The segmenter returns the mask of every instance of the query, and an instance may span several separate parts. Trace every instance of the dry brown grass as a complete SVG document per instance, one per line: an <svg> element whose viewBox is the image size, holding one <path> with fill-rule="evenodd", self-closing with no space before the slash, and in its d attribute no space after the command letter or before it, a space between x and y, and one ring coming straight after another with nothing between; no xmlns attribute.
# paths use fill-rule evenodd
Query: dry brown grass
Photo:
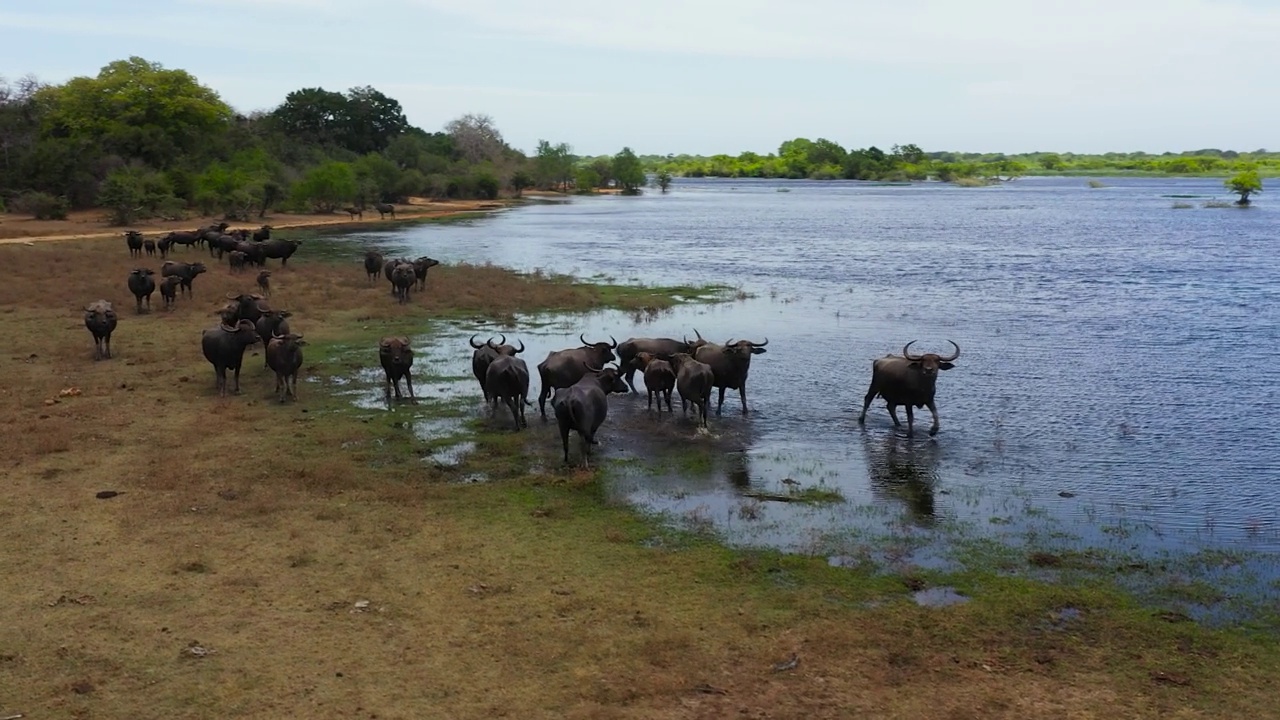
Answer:
<svg viewBox="0 0 1280 720"><path fill-rule="evenodd" d="M467 718L805 718L1246 717L1269 711L1273 671L1254 654L1191 627L1141 625L1142 612L1107 606L1091 611L1079 632L1043 632L1035 624L1063 597L1029 596L938 610L917 608L900 598L875 609L858 608L866 589L828 577L824 562L745 557L705 544L653 549L640 542L653 529L593 498L588 476L566 475L561 483L455 486L432 483L432 472L391 444L378 448L386 428L345 415L308 413L309 385L296 406L270 402L272 382L251 357L243 377L245 395L219 400L196 341L220 295L252 284L217 266L196 281L196 301L135 318L123 284L131 262L121 243L0 248L7 279L0 291L7 345L0 359L0 419L5 495L0 514L0 712L38 717ZM295 310L298 331L334 341L439 312L505 312L537 302L585 304L593 294L485 268L433 268L430 290L406 309L394 304L383 282L367 288L360 266L305 262L277 274L276 305ZM113 361L96 362L78 308L101 296L122 310ZM796 652L801 662L795 670L774 673L770 666ZM509 291L496 300L473 289L496 284ZM93 496L104 488L124 493L106 501ZM69 386L82 393L46 404ZM210 652L201 658L189 654L193 641Z"/></svg>

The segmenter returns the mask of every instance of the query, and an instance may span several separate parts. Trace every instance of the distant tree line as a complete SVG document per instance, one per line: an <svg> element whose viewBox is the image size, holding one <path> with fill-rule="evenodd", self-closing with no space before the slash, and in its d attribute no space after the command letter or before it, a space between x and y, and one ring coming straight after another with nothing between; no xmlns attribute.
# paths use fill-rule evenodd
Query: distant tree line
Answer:
<svg viewBox="0 0 1280 720"><path fill-rule="evenodd" d="M925 180L931 178L946 181L1016 177L1028 174L1136 174L1221 175L1255 170L1263 174L1280 174L1280 153L1265 151L1242 152L1207 149L1177 154L1111 153L1100 155L1042 152L1011 155L992 153L925 152L913 144L892 146L887 152L876 147L847 150L834 140L798 138L781 143L777 152L764 155L748 151L735 156L647 155L640 158L647 170L689 177L719 177L811 179L847 179L893 181Z"/></svg>
<svg viewBox="0 0 1280 720"><path fill-rule="evenodd" d="M371 87L355 87L344 93L318 87L295 90L271 111L239 114L190 74L136 57L109 63L94 77L77 77L55 86L29 76L11 83L0 78L0 208L46 218L63 218L70 209L102 207L120 224L150 217L179 218L191 211L245 221L273 210L326 213L350 205L363 207L378 202L405 202L410 198L491 199L536 187L576 190L584 180L594 185L612 182L624 190L638 192L646 177L637 157L627 148L594 175L579 176L580 162L564 145L541 147L535 159L509 146L488 115L464 114L435 133L410 125L399 102Z"/></svg>

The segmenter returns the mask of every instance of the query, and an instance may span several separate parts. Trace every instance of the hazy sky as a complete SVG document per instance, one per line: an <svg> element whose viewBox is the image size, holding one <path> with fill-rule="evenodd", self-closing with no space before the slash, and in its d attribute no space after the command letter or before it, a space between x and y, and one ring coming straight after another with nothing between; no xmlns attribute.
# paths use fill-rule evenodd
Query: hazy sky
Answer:
<svg viewBox="0 0 1280 720"><path fill-rule="evenodd" d="M530 152L539 138L569 142L579 154L614 153L626 144L641 153L772 152L785 138L826 137L850 147L914 142L927 150L1097 152L1280 148L1280 0L402 0L0 0L0 73L11 78L30 72L49 82L95 73L110 61L134 55L191 72L240 111L272 108L292 89L319 86L336 91L367 83L401 101L411 122L431 131L466 111L489 113L512 145Z"/></svg>

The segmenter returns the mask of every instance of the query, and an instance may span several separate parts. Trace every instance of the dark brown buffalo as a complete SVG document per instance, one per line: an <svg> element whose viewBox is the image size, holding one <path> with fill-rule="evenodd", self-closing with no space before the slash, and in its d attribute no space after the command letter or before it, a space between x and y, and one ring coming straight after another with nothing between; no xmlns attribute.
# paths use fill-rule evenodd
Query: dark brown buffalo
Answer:
<svg viewBox="0 0 1280 720"><path fill-rule="evenodd" d="M516 432L527 425L524 412L525 405L532 405L528 398L530 376L527 366L523 359L510 355L499 355L486 368L486 386L492 398L492 408L491 417L496 414L499 401L505 403L511 411Z"/></svg>
<svg viewBox="0 0 1280 720"><path fill-rule="evenodd" d="M416 280L416 290L425 290L428 270L432 267L440 265L439 261L426 256L422 256L412 261Z"/></svg>
<svg viewBox="0 0 1280 720"><path fill-rule="evenodd" d="M714 386L719 389L717 415L721 415L726 389L734 389L739 390L743 415L749 414L746 398L746 387L752 355L766 353L765 347L769 342L767 338L761 343L744 340L735 342L731 339L723 345L706 342L699 334L699 342L704 344L697 345L692 354L695 359L710 366L714 375Z"/></svg>
<svg viewBox="0 0 1280 720"><path fill-rule="evenodd" d="M694 405L699 417L699 424L704 428L708 426L707 414L714 383L714 374L710 366L694 359L689 353L676 353L671 362L676 370L676 387L682 399L682 413L686 413L690 402Z"/></svg>
<svg viewBox="0 0 1280 720"><path fill-rule="evenodd" d="M413 362L413 353L407 337L388 337L381 338L379 345L379 359L385 373L386 384L384 393L389 399L393 386L397 400L402 398L399 383L401 377L405 380L409 398L415 398L412 386L411 369Z"/></svg>
<svg viewBox="0 0 1280 720"><path fill-rule="evenodd" d="M263 248L263 244L241 240L237 240L233 249L243 253L247 256L248 261L260 267L265 266L266 258Z"/></svg>
<svg viewBox="0 0 1280 720"><path fill-rule="evenodd" d="M131 257L138 257L142 256L143 240L141 232L131 230L124 233L128 249Z"/></svg>
<svg viewBox="0 0 1280 720"><path fill-rule="evenodd" d="M157 241L156 246L162 259L167 258L167 255L172 245L172 242L167 236Z"/></svg>
<svg viewBox="0 0 1280 720"><path fill-rule="evenodd" d="M271 295L270 280L271 272L266 270L261 270L257 277L257 285L261 292L269 298Z"/></svg>
<svg viewBox="0 0 1280 720"><path fill-rule="evenodd" d="M143 241L143 245L145 253L148 257L152 257L156 255L156 242L152 240L148 239Z"/></svg>
<svg viewBox="0 0 1280 720"><path fill-rule="evenodd" d="M526 348L521 340L519 350L507 344L503 334L499 344L494 345L491 339L484 343L477 343L474 334L469 340L469 345L474 348L472 362L473 374L480 385L486 403L491 399L491 395L487 388L487 369L490 363L500 356L514 356L524 352Z"/></svg>
<svg viewBox="0 0 1280 720"><path fill-rule="evenodd" d="M648 401L648 408L652 409L654 396L658 396L658 408L660 413L664 396L669 412L673 412L671 396L675 387L676 375L671 363L650 352L638 352L632 361L632 369L642 370Z"/></svg>
<svg viewBox="0 0 1280 720"><path fill-rule="evenodd" d="M406 258L393 258L385 261L383 265L383 273L388 282L392 282L392 272L398 265L405 264L411 264L410 260ZM392 283L392 291L394 294L395 290L394 283Z"/></svg>
<svg viewBox="0 0 1280 720"><path fill-rule="evenodd" d="M628 393L628 387L621 378L617 368L586 367L582 376L570 386L556 390L553 404L563 448L565 464L569 463L569 437L572 431L577 431L583 442L583 461L586 466L591 446L598 444L595 438L596 433L608 415L607 393Z"/></svg>
<svg viewBox="0 0 1280 720"><path fill-rule="evenodd" d="M913 435L913 408L927 407L932 415L932 424L929 434L935 436L939 429L939 419L934 400L938 370L953 369L953 361L960 356L960 347L952 341L947 341L956 349L952 355L945 357L932 353L913 355L908 351L914 340L904 346L901 356L887 355L874 361L871 383L865 396L859 422L864 425L867 410L877 395L883 398L896 428L901 426L895 410L898 405L905 405L907 420L907 436Z"/></svg>
<svg viewBox="0 0 1280 720"><path fill-rule="evenodd" d="M638 368L634 362L637 355L642 352L647 352L661 359L668 360L676 353L691 351L691 345L686 341L677 340L668 338L630 338L618 344L617 351L618 363L624 374L624 378L633 393L637 392L634 383L634 376Z"/></svg>
<svg viewBox="0 0 1280 720"><path fill-rule="evenodd" d="M273 230L272 226L264 225L252 232L252 240L258 242L266 241L271 239L271 231Z"/></svg>
<svg viewBox="0 0 1280 720"><path fill-rule="evenodd" d="M353 206L349 206L342 209L346 212L348 212L352 220L356 219L357 215L362 221L363 217L363 213L362 209Z"/></svg>
<svg viewBox="0 0 1280 720"><path fill-rule="evenodd" d="M204 356L214 366L217 390L220 396L227 396L227 370L234 371L234 392L239 393L239 375L245 350L259 340L253 323L247 320L240 320L236 325L223 324L204 330L202 336L202 348Z"/></svg>
<svg viewBox="0 0 1280 720"><path fill-rule="evenodd" d="M374 282L382 269L384 260L382 254L376 251L370 250L365 253L364 262L367 278L370 284Z"/></svg>
<svg viewBox="0 0 1280 720"><path fill-rule="evenodd" d="M213 233L205 237L210 251L210 255L220 259L226 253L232 253L236 251L239 243L243 241L239 236L230 234Z"/></svg>
<svg viewBox="0 0 1280 720"><path fill-rule="evenodd" d="M98 300L85 307L85 325L94 338L95 346L94 360L111 359L110 338L117 326L118 319L111 302L105 300Z"/></svg>
<svg viewBox="0 0 1280 720"><path fill-rule="evenodd" d="M174 276L169 276L163 278L158 287L166 309L171 311L176 300L176 296L181 285L181 278Z"/></svg>
<svg viewBox="0 0 1280 720"><path fill-rule="evenodd" d="M411 292L416 282L413 265L410 263L403 263L393 268L391 279L394 291L397 299L400 304L404 304L409 301Z"/></svg>
<svg viewBox="0 0 1280 720"><path fill-rule="evenodd" d="M255 329L260 338L271 338L277 335L287 335L291 332L287 318L293 316L289 310L266 310L255 322ZM264 366L270 367L269 360L264 359Z"/></svg>
<svg viewBox="0 0 1280 720"><path fill-rule="evenodd" d="M237 293L227 293L225 298L233 302L235 310L235 319L243 319L255 324L262 315L271 309L260 294Z"/></svg>
<svg viewBox="0 0 1280 720"><path fill-rule="evenodd" d="M258 243L264 258L280 259L282 267L287 266L288 259L295 253L302 243L302 240L286 240L277 238Z"/></svg>
<svg viewBox="0 0 1280 720"><path fill-rule="evenodd" d="M537 367L540 379L539 409L542 417L546 418L545 406L546 400L554 390L570 387L581 379L586 372L588 366L600 368L615 359L613 351L619 344L611 335L611 342L588 343L580 333L581 347L550 352L546 358Z"/></svg>
<svg viewBox="0 0 1280 720"><path fill-rule="evenodd" d="M237 250L233 250L228 255L229 268L234 273L239 273L244 271L247 263L247 258L246 254Z"/></svg>
<svg viewBox="0 0 1280 720"><path fill-rule="evenodd" d="M155 292L156 284L153 276L154 272L148 268L135 268L130 274L127 280L127 285L130 291L135 297L137 313L141 313L144 299L149 312L150 309L150 297Z"/></svg>
<svg viewBox="0 0 1280 720"><path fill-rule="evenodd" d="M395 218L395 205L384 203L378 203L373 206L380 214L380 218L385 219L386 214L390 214L393 219Z"/></svg>
<svg viewBox="0 0 1280 720"><path fill-rule="evenodd" d="M300 334L287 333L270 336L265 353L268 367L276 373L276 390L280 402L285 402L287 395L297 401L297 374L303 362L302 346L306 344Z"/></svg>
<svg viewBox="0 0 1280 720"><path fill-rule="evenodd" d="M161 267L161 277L175 276L179 277L181 287L186 295L192 296L192 284L196 276L207 271L206 267L202 262L186 263L171 261L166 261Z"/></svg>
<svg viewBox="0 0 1280 720"><path fill-rule="evenodd" d="M193 232L185 231L175 231L167 234L164 239L168 242L169 247L180 244L190 248L198 243L202 240L202 231Z"/></svg>

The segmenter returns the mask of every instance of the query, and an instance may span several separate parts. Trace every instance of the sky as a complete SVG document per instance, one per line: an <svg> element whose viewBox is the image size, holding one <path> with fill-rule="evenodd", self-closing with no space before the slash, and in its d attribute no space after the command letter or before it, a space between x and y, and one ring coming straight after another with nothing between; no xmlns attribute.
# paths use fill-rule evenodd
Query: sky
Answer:
<svg viewBox="0 0 1280 720"><path fill-rule="evenodd" d="M925 149L977 152L1103 152L1280 149L1280 0L538 0L0 0L0 74L11 79L30 73L50 83L96 73L104 64L133 55L190 72L239 111L270 110L291 90L316 86L335 91L369 84L401 102L411 123L433 132L465 112L488 113L511 145L531 153L540 139L569 143L579 155L613 154L627 145L640 154L774 152L785 139L826 137L849 148L914 143Z"/></svg>

